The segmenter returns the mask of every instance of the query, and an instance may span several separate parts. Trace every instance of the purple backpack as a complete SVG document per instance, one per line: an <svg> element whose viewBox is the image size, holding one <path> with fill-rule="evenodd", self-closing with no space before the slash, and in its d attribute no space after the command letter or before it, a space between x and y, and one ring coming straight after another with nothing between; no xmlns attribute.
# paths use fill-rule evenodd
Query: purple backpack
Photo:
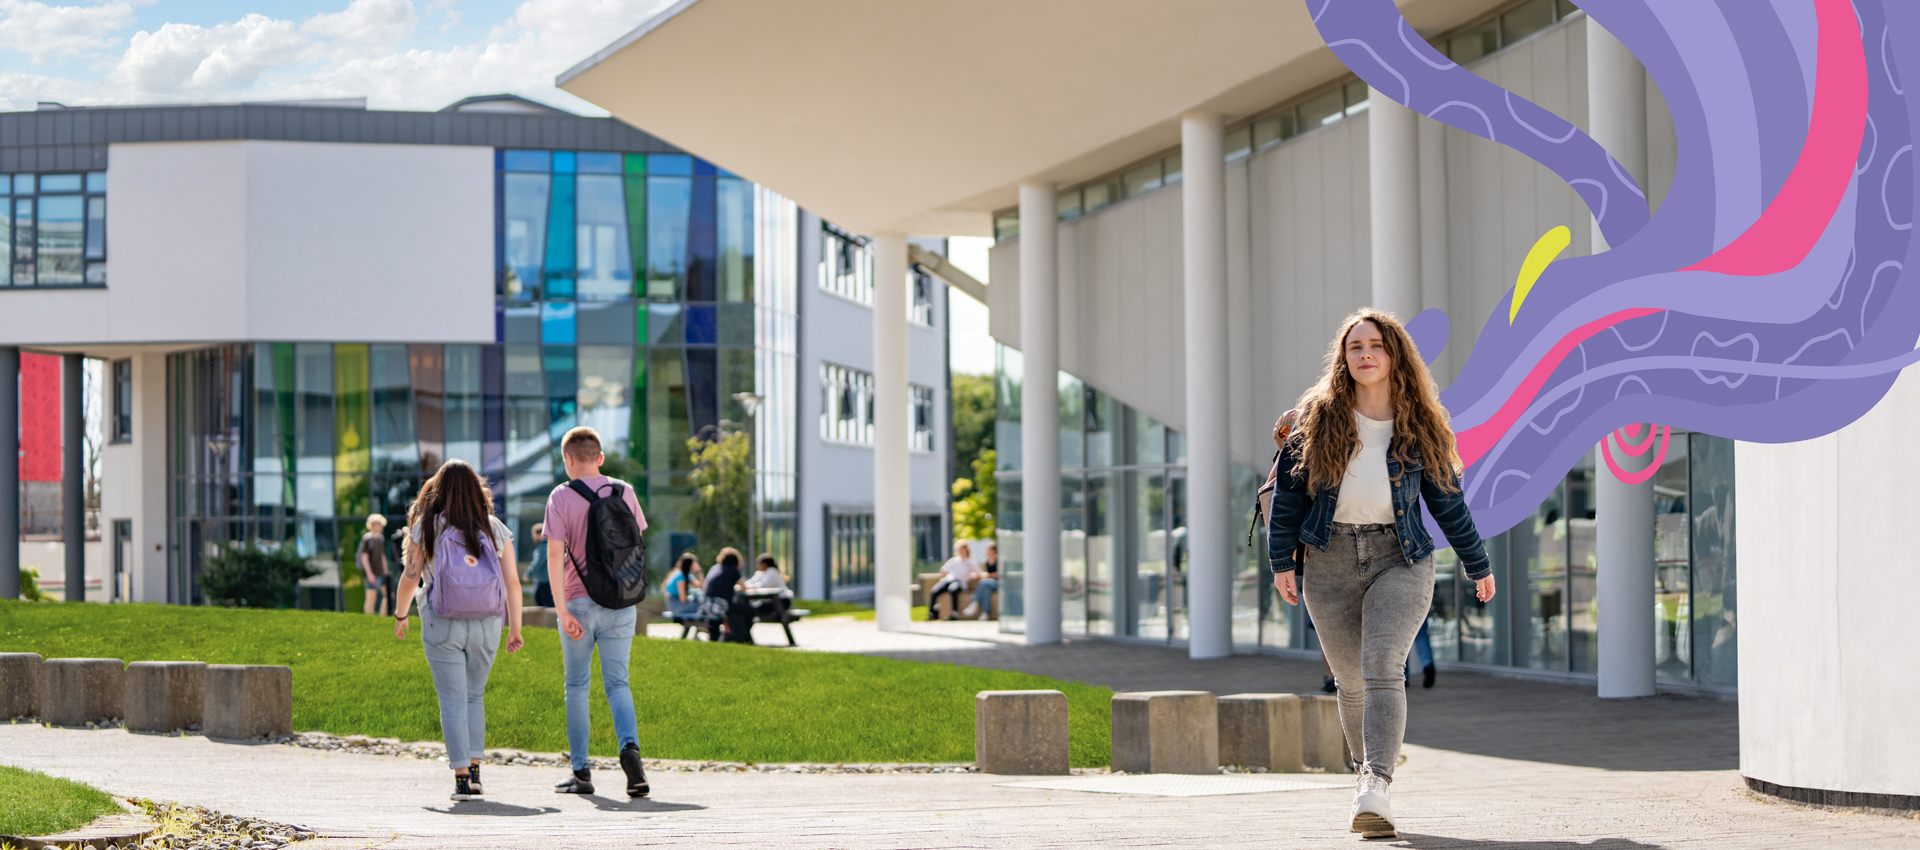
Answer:
<svg viewBox="0 0 1920 850"><path fill-rule="evenodd" d="M470 552L466 547L464 534L449 524L439 535L435 550L433 575L429 593L433 614L450 619L484 619L502 615L505 608L505 589L490 527L479 536L479 552Z"/></svg>

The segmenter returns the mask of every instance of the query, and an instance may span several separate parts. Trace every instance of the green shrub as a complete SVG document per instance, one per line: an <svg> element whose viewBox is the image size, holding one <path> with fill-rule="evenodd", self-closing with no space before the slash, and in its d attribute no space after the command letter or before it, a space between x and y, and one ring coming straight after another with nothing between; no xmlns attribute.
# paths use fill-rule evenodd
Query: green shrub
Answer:
<svg viewBox="0 0 1920 850"><path fill-rule="evenodd" d="M45 601L48 597L39 589L37 567L22 567L20 571L20 599L28 601Z"/></svg>
<svg viewBox="0 0 1920 850"><path fill-rule="evenodd" d="M319 574L320 568L313 566L291 544L267 548L253 542L227 545L209 559L199 578L203 596L212 603L234 607L268 608L291 607L295 604L298 582Z"/></svg>

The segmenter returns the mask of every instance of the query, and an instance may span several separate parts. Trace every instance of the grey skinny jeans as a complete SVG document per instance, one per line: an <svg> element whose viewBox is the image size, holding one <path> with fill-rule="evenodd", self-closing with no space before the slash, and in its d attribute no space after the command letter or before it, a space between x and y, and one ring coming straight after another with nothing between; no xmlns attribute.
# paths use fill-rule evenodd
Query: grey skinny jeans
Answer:
<svg viewBox="0 0 1920 850"><path fill-rule="evenodd" d="M442 730L450 768L467 768L469 759L476 763L483 758L486 726L484 702L485 688L500 641L503 618L497 617L475 620L453 619L427 614L423 617L422 638L439 705Z"/></svg>
<svg viewBox="0 0 1920 850"><path fill-rule="evenodd" d="M1326 552L1307 546L1302 579L1303 596L1326 658L1336 677L1342 727L1350 750L1359 756L1362 766L1391 781L1406 727L1405 663L1416 635L1427 616L1434 587L1434 567L1431 555L1412 565L1405 560L1394 526L1333 523Z"/></svg>

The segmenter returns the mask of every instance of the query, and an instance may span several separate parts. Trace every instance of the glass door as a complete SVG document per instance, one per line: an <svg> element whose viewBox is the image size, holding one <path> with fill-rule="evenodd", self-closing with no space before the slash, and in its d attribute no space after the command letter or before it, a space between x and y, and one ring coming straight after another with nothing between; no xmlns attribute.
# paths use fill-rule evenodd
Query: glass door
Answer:
<svg viewBox="0 0 1920 850"><path fill-rule="evenodd" d="M1166 526L1169 538L1167 581L1169 640L1184 640L1190 635L1185 614L1187 554L1186 482L1184 469L1169 470L1166 504Z"/></svg>

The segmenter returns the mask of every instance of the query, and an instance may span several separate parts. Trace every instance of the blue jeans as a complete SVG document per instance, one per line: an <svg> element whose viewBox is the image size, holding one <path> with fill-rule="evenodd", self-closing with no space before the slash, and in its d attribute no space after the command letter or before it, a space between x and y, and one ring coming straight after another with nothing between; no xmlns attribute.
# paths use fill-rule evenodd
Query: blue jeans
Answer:
<svg viewBox="0 0 1920 850"><path fill-rule="evenodd" d="M1434 662L1433 652L1430 640L1427 621L1423 620L1416 635L1413 647L1415 653L1422 667L1433 666Z"/></svg>
<svg viewBox="0 0 1920 850"><path fill-rule="evenodd" d="M670 596L665 600L665 608L669 614L688 616L697 614L701 603L701 597L696 593L692 598L684 602L676 600Z"/></svg>
<svg viewBox="0 0 1920 850"><path fill-rule="evenodd" d="M973 598L980 606L982 618L986 618L991 611L993 598L999 587L999 579L991 577L982 579L973 592Z"/></svg>
<svg viewBox="0 0 1920 850"><path fill-rule="evenodd" d="M422 641L437 695L443 736L450 766L457 769L483 758L486 724L484 702L485 688L501 637L502 619L498 617L476 620L453 619L428 615L423 618Z"/></svg>
<svg viewBox="0 0 1920 850"><path fill-rule="evenodd" d="M593 649L599 647L603 688L610 707L614 729L621 748L629 744L637 745L636 714L628 682L630 650L636 627L636 614L633 608L613 610L602 607L587 597L567 600L567 610L583 629L582 639L574 640L562 630L566 720L571 766L576 770L588 768L589 726L588 689Z"/></svg>

